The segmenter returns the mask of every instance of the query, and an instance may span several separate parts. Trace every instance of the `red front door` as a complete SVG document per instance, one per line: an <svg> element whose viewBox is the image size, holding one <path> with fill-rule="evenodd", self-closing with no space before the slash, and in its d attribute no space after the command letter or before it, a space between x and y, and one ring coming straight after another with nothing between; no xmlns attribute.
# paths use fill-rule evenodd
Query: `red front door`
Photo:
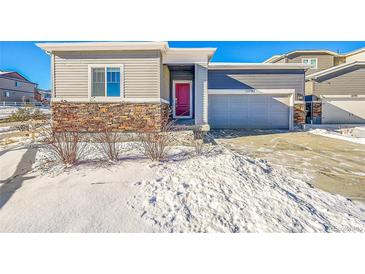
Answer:
<svg viewBox="0 0 365 274"><path fill-rule="evenodd" d="M175 116L178 117L189 117L191 116L190 109L190 95L191 97L190 90L190 83L176 83L175 86Z"/></svg>

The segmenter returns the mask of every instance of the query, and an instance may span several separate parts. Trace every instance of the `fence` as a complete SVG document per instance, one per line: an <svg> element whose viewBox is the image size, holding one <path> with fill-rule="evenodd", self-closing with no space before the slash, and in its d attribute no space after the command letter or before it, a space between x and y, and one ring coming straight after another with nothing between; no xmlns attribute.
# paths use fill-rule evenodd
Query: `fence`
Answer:
<svg viewBox="0 0 365 274"><path fill-rule="evenodd" d="M49 108L49 105L45 104L44 104L41 102L18 102L4 101L0 101L0 106L7 107L24 107L28 106L39 107Z"/></svg>

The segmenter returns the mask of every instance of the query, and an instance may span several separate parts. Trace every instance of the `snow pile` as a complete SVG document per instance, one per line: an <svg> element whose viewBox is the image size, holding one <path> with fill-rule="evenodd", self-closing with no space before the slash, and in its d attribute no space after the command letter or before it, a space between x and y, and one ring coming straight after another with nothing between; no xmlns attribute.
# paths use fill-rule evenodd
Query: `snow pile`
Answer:
<svg viewBox="0 0 365 274"><path fill-rule="evenodd" d="M287 170L271 169L265 162L249 158L232 152L221 147L217 147L206 156L174 161L162 164L156 167L157 179L150 181L143 181L136 184L139 193L129 201L130 206L139 212L142 218L160 227L163 231L176 232L354 232L365 231L365 214L363 210L346 198L330 194L314 188L302 181L291 176Z"/></svg>
<svg viewBox="0 0 365 274"><path fill-rule="evenodd" d="M0 125L0 133L5 132L11 131L12 129L12 128L8 126L2 127Z"/></svg>
<svg viewBox="0 0 365 274"><path fill-rule="evenodd" d="M351 135L350 129L346 129L341 131L330 130L324 129L315 129L307 131L312 134L323 136L331 138L343 140L355 143L361 144L365 144L365 138L358 138Z"/></svg>

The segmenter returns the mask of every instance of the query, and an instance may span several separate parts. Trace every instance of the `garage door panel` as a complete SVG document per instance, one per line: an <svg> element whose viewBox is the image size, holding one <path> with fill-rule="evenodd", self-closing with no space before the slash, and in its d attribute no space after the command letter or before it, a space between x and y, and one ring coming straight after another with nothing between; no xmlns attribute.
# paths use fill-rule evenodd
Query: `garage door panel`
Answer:
<svg viewBox="0 0 365 274"><path fill-rule="evenodd" d="M228 128L271 129L288 129L289 125L289 98L287 95L283 96L257 95L209 95L209 123L212 128Z"/></svg>
<svg viewBox="0 0 365 274"><path fill-rule="evenodd" d="M350 100L348 99L344 99L322 100L322 123L325 124L357 124L357 123L361 124L365 123L365 98L357 98L359 99L354 99Z"/></svg>

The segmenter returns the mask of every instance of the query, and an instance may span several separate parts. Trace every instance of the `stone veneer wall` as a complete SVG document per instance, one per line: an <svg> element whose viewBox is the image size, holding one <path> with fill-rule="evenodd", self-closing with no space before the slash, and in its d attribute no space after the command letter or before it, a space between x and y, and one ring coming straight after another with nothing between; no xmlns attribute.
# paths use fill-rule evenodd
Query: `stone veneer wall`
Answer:
<svg viewBox="0 0 365 274"><path fill-rule="evenodd" d="M312 102L312 119L315 124L319 124L321 123L322 113L322 103L320 102Z"/></svg>
<svg viewBox="0 0 365 274"><path fill-rule="evenodd" d="M54 102L51 107L52 111L53 126L53 130L58 131L100 132L107 130L125 132L158 132L169 121L169 105L164 103L85 103L63 102Z"/></svg>
<svg viewBox="0 0 365 274"><path fill-rule="evenodd" d="M294 106L294 125L300 125L305 124L306 113L305 108L305 104L304 102L302 103L295 103Z"/></svg>

